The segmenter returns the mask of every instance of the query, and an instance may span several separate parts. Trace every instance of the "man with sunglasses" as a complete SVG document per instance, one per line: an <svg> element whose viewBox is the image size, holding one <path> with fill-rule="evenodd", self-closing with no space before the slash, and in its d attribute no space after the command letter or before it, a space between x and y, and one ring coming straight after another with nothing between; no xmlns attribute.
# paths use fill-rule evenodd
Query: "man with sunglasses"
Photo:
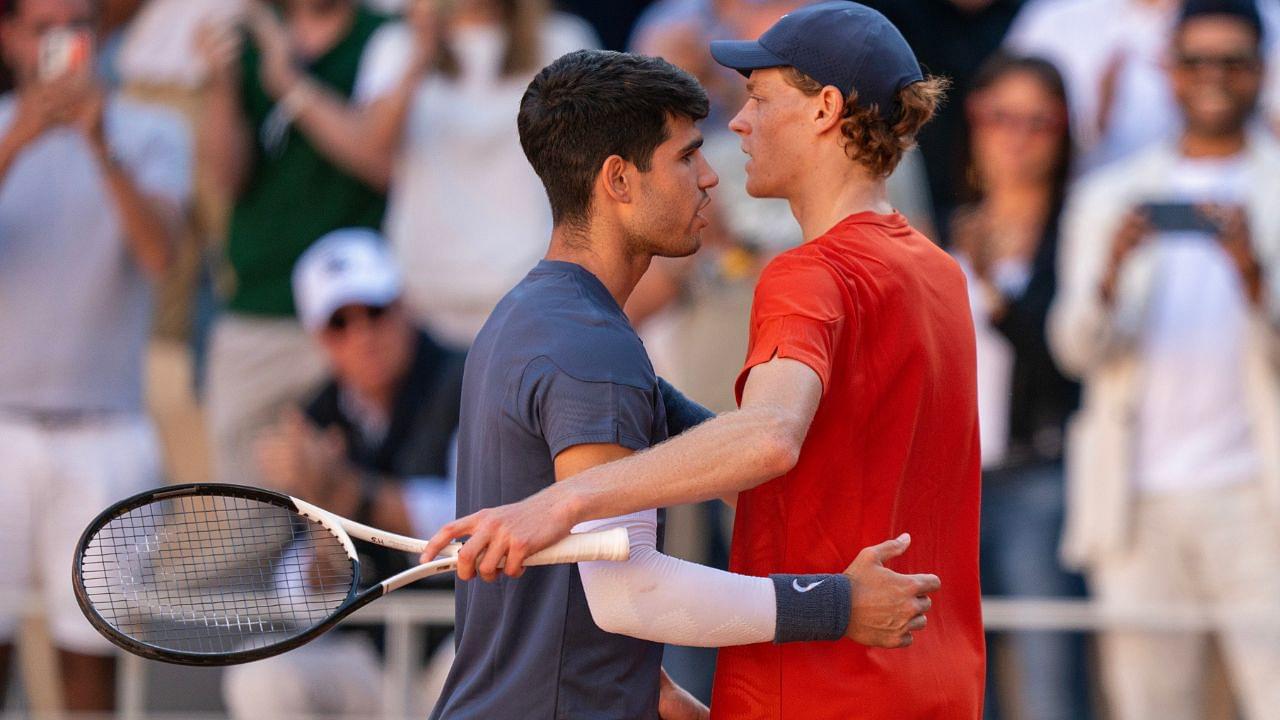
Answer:
<svg viewBox="0 0 1280 720"><path fill-rule="evenodd" d="M1050 343L1063 370L1084 380L1084 401L1067 441L1068 507L1065 556L1086 571L1100 601L1119 607L1192 606L1228 619L1216 634L1246 718L1276 718L1280 712L1280 640L1274 620L1280 599L1280 376L1274 357L1280 333L1280 151L1271 137L1251 127L1263 77L1261 21L1252 0L1188 0L1179 17L1166 64L1184 128L1178 138L1084 178L1065 212L1059 293L1049 319ZM1118 629L1103 635L1104 678L1118 720L1201 718L1208 639L1200 635Z"/></svg>
<svg viewBox="0 0 1280 720"><path fill-rule="evenodd" d="M464 355L443 348L413 324L402 305L402 279L383 238L367 229L342 229L320 239L300 259L293 273L293 290L301 323L322 353L332 374L302 409L288 409L278 423L257 438L255 458L265 480L285 492L312 501L352 519L401 534L424 536L454 516L453 438L458 421ZM376 644L380 631L371 637L364 630L353 630L276 658L228 670L223 691L233 718L314 716L363 717L378 713L381 665ZM385 577L408 567L404 553L361 547L362 561L374 568L369 577Z"/></svg>

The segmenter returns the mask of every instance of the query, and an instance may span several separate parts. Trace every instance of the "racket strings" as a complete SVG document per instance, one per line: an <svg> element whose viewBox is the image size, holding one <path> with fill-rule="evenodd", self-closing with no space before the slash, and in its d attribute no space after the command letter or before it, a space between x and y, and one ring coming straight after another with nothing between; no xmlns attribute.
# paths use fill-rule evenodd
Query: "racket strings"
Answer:
<svg viewBox="0 0 1280 720"><path fill-rule="evenodd" d="M85 595L96 612L117 631L137 641L170 651L219 654L250 651L290 640L327 618L345 601L353 585L354 566L339 538L320 524L303 518L286 508L258 500L228 495L205 495L160 500L127 511L107 522L87 544L79 567Z"/></svg>

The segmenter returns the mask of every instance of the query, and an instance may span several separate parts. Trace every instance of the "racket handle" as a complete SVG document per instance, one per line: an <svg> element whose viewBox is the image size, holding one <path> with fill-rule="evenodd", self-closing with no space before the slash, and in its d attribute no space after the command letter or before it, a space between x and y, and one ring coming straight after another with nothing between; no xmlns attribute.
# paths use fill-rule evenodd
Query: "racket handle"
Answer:
<svg viewBox="0 0 1280 720"><path fill-rule="evenodd" d="M629 535L626 528L614 528L609 530L575 534L568 537L526 559L524 564L529 566L588 561L621 561L629 558Z"/></svg>

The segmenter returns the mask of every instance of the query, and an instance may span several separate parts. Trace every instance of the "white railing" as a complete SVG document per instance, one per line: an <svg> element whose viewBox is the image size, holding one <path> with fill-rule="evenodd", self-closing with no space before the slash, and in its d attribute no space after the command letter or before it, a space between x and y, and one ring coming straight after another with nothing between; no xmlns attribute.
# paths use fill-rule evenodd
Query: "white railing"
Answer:
<svg viewBox="0 0 1280 720"><path fill-rule="evenodd" d="M1118 628L1166 632L1206 631L1245 624L1253 630L1280 632L1280 615L1269 613L1251 617L1237 609L1208 610L1192 607L1116 607L1082 599L1023 599L985 598L983 604L985 626L990 631L1043 631L1047 630L1089 632ZM422 651L419 633L413 631L423 626L451 626L454 620L452 591L403 591L371 604L343 622L349 624L384 625L386 630L383 720L402 720L409 717L411 693L417 678ZM119 709L117 717L123 720L148 720L145 704L148 661L125 653L119 675ZM34 615L41 609L35 601L28 599L18 603ZM5 607L4 597L0 595L0 608Z"/></svg>

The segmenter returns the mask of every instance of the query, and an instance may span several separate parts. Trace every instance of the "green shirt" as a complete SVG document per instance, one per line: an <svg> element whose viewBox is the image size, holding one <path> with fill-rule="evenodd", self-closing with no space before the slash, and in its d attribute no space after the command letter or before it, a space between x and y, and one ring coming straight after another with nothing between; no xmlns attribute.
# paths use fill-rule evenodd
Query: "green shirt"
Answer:
<svg viewBox="0 0 1280 720"><path fill-rule="evenodd" d="M290 276L295 262L312 243L333 230L350 227L380 228L386 204L385 195L328 161L292 124L273 150L264 146L263 129L276 103L262 89L259 72L260 56L255 46L247 42L243 62L242 96L244 111L255 136L250 180L232 210L227 249L236 284L228 306L234 312L285 317L295 313ZM310 78L347 98L352 96L362 55L372 35L386 19L360 8L347 35L306 69Z"/></svg>

